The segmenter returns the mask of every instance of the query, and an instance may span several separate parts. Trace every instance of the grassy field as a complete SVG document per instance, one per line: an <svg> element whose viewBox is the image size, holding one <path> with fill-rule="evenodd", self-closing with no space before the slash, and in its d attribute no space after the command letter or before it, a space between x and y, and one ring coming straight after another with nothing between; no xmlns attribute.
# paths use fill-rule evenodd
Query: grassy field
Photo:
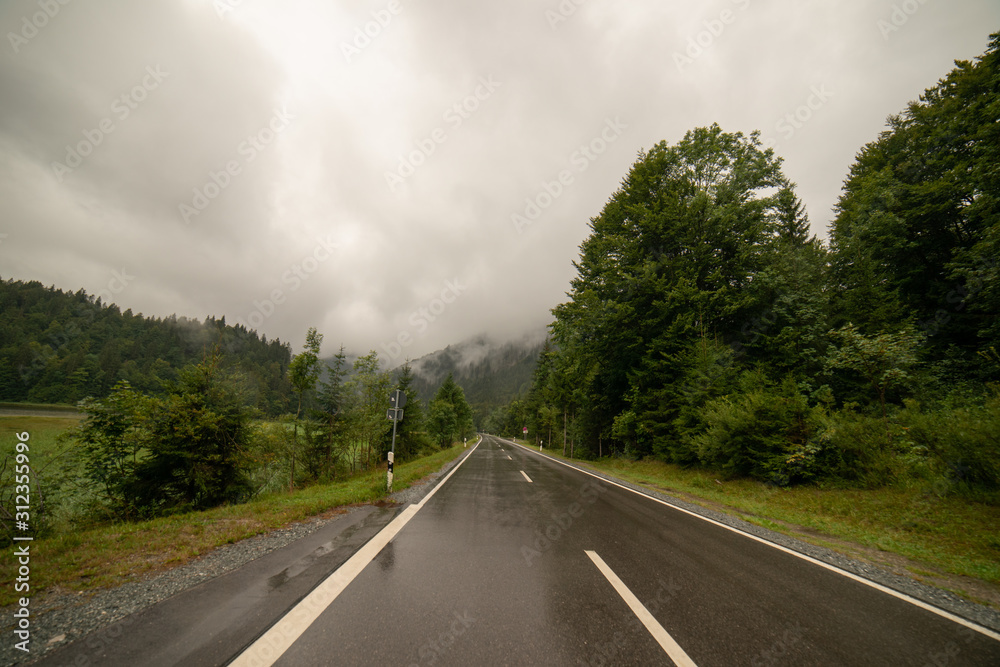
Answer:
<svg viewBox="0 0 1000 667"><path fill-rule="evenodd" d="M10 416L0 415L0 460L13 454L18 440L14 434L26 432L30 435L28 442L30 462L33 470L44 472L60 453L65 453L70 445L59 442L58 436L77 425L83 416L73 414L56 416Z"/></svg>
<svg viewBox="0 0 1000 667"><path fill-rule="evenodd" d="M6 402L0 401L0 409L27 410L39 410L65 412L74 413L78 412L78 407L74 405L64 404L46 404Z"/></svg>
<svg viewBox="0 0 1000 667"><path fill-rule="evenodd" d="M110 525L39 539L31 543L31 584L33 597L46 590L82 591L117 585L153 572L182 564L215 548L316 516L328 515L347 505L377 501L385 496L385 468L362 474L346 481L309 487L292 493L279 493L242 505L233 505L134 523ZM56 449L55 436L73 423L64 418L0 418L0 439L4 453L13 447L13 433L28 430L31 434L32 455L44 459ZM398 491L411 486L466 451L463 447L457 446L395 467L393 488ZM0 579L0 607L14 603L13 570L5 566Z"/></svg>
<svg viewBox="0 0 1000 667"><path fill-rule="evenodd" d="M809 486L781 488L750 480L724 480L710 471L689 469L648 459L636 462L606 457L583 465L687 501L740 517L747 521L875 564L957 593L969 599L1000 609L1000 507L975 503L952 496L940 496L925 488L838 489ZM563 459L560 451L543 450L545 454Z"/></svg>
<svg viewBox="0 0 1000 667"><path fill-rule="evenodd" d="M40 454L44 461L56 451L56 438L58 434L76 425L80 418L76 416L19 416L15 417L7 416L0 416L0 455L5 455L13 452L16 439L14 434L26 431L30 434L29 444L32 454Z"/></svg>

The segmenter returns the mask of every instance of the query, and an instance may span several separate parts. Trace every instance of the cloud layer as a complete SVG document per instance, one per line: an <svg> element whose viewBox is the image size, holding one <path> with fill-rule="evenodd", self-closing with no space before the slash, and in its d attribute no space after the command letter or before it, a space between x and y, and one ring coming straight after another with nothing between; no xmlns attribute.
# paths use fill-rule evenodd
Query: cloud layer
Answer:
<svg viewBox="0 0 1000 667"><path fill-rule="evenodd" d="M955 59L971 59L985 51L989 31L1000 24L1000 6L979 2L814 2L726 0L689 7L644 0L625 4L602 0L469 2L196 0L19 1L3 2L0 14L4 53L0 63L0 196L5 205L0 227L0 275L110 296L124 308L150 315L224 316L300 346L308 326L318 326L332 351L341 342L358 353L373 349L395 363L487 331L500 340L545 326L550 308L564 299L588 222L615 190L639 151L661 140L676 142L688 129L717 122L727 131L760 132L777 150L807 205L815 233L824 236L839 189L857 150L881 131L885 119L949 72Z"/></svg>

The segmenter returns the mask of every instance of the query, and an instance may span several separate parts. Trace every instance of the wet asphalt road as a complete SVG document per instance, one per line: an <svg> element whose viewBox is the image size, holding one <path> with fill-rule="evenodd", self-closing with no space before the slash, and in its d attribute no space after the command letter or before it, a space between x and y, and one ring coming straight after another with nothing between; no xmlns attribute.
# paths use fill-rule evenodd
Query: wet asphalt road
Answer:
<svg viewBox="0 0 1000 667"><path fill-rule="evenodd" d="M454 473L274 664L284 665L675 665L653 633L668 637L695 665L1000 665L1000 641L784 551L555 462L488 435ZM218 664L235 655L285 609L302 596L391 517L372 516L345 544L336 539L321 549L300 545L293 567L271 553L272 563L256 563L162 603L133 623L127 637L93 664ZM654 619L652 632L595 563L601 560Z"/></svg>
<svg viewBox="0 0 1000 667"><path fill-rule="evenodd" d="M672 661L585 552L596 551L696 665L1000 665L1000 643L920 608L797 557L487 436L472 456L279 661L280 665L326 664L417 665L670 665Z"/></svg>

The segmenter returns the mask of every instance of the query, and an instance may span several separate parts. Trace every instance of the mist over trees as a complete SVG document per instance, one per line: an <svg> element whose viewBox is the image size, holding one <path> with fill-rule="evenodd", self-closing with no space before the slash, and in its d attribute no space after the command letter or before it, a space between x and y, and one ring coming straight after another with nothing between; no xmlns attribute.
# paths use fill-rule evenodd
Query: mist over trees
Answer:
<svg viewBox="0 0 1000 667"><path fill-rule="evenodd" d="M643 152L592 224L590 236L583 243L568 301L554 308L550 343L541 352L531 391L490 415L486 429L513 435L528 425L532 437L587 455L649 456L781 484L828 479L871 485L913 480L996 500L1000 482L1000 354L1000 290L997 279L1000 256L1000 126L1000 35L993 35L988 52L974 63L964 62L899 115L892 116L879 138L862 148L846 179L826 245L808 235L808 218L776 155L762 147L758 134L726 133L716 125L690 131L674 146L662 142Z"/></svg>
<svg viewBox="0 0 1000 667"><path fill-rule="evenodd" d="M121 311L116 304L107 304L81 290L71 294L34 281L25 282L9 279L0 284L0 401L74 404L85 397L106 397L117 383L125 381L136 391L160 393L166 383L178 381L180 370L203 359L216 346L221 352L220 369L240 384L247 401L268 415L279 415L293 406L294 394L286 372L292 355L287 344L267 338L240 325L232 326L211 316L202 322L181 317L154 318Z"/></svg>
<svg viewBox="0 0 1000 667"><path fill-rule="evenodd" d="M538 353L542 348L543 335L529 335L520 340L497 343L484 336L452 345L412 361L413 385L426 404L432 400L445 377L450 374L463 389L467 400L473 410L476 422L481 423L492 409L507 402L530 387Z"/></svg>

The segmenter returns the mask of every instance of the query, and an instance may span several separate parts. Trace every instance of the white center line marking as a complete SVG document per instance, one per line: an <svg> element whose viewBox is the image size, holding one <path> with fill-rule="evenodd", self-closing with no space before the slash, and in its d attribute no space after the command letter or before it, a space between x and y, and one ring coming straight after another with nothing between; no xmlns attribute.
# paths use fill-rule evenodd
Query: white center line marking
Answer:
<svg viewBox="0 0 1000 667"><path fill-rule="evenodd" d="M524 471L522 469L521 473L527 481L527 482L531 483L532 481Z"/></svg>
<svg viewBox="0 0 1000 667"><path fill-rule="evenodd" d="M509 455L507 456L508 460L513 460Z"/></svg>
<svg viewBox="0 0 1000 667"><path fill-rule="evenodd" d="M1000 633L980 625L950 612L881 584L784 546L680 507L632 488L623 485L609 479L543 454L538 454L556 463L632 493L642 496L660 504L773 548L848 578L954 622L1000 642ZM521 446L524 450L537 454L533 449Z"/></svg>
<svg viewBox="0 0 1000 667"><path fill-rule="evenodd" d="M652 615L595 551L584 551L632 610L654 638L678 667L696 667L696 665L686 653Z"/></svg>

